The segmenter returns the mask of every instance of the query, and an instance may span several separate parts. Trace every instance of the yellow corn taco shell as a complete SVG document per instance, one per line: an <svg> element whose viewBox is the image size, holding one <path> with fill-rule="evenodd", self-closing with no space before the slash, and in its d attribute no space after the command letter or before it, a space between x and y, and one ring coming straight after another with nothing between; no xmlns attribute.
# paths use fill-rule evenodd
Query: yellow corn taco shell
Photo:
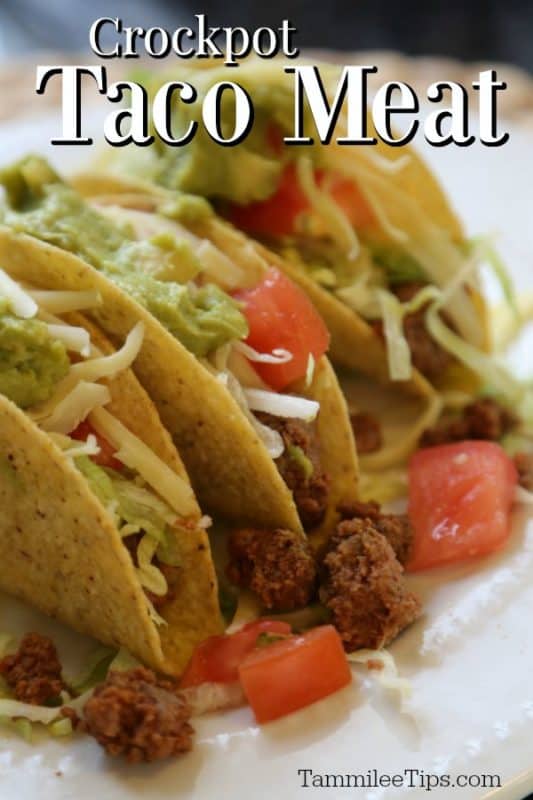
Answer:
<svg viewBox="0 0 533 800"><path fill-rule="evenodd" d="M151 619L143 590L132 561L112 518L97 498L83 475L44 431L24 412L0 394L0 501L3 509L0 521L0 588L26 601L77 630L90 635L111 646L124 647L146 664L163 672L179 675L183 670L196 644L208 636L220 632L222 625L218 602L217 583L206 532L200 525L201 511L195 503L195 514L187 518L187 528L179 531L169 528L179 560L180 581L173 598L163 608L161 612L166 624L158 626ZM151 401L131 371L125 370L107 383L113 400L106 408L126 427L152 449L159 458L183 479L188 480L182 462ZM96 327L77 315L70 315L71 324L82 325L90 331L92 342L107 355L113 349Z"/></svg>

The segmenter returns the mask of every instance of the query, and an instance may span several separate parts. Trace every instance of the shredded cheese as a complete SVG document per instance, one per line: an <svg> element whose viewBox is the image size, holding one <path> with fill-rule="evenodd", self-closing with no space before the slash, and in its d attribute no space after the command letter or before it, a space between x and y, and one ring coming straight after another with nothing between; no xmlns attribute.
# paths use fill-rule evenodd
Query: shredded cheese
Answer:
<svg viewBox="0 0 533 800"><path fill-rule="evenodd" d="M148 485L168 503L180 517L198 516L198 509L193 491L187 481L179 476L153 452L150 448L103 408L96 408L90 415L90 422L96 430L116 448L116 458L130 468L138 472Z"/></svg>
<svg viewBox="0 0 533 800"><path fill-rule="evenodd" d="M71 368L69 377L79 380L97 381L103 378L110 378L130 367L140 351L144 336L144 326L143 322L138 322L130 332L121 348L109 355L74 364Z"/></svg>
<svg viewBox="0 0 533 800"><path fill-rule="evenodd" d="M244 395L251 410L258 411L285 418L298 418L308 422L314 420L317 416L321 405L316 401L301 397L257 389L244 389Z"/></svg>
<svg viewBox="0 0 533 800"><path fill-rule="evenodd" d="M76 311L90 309L94 308L100 305L102 301L101 295L95 290L68 291L56 290L46 290L28 289L27 294L36 302L40 309L55 314L61 314Z"/></svg>
<svg viewBox="0 0 533 800"><path fill-rule="evenodd" d="M78 353L85 357L91 356L91 342L89 332L81 327L72 326L65 324L48 324L47 326L50 336L62 342L69 351Z"/></svg>
<svg viewBox="0 0 533 800"><path fill-rule="evenodd" d="M45 431L68 434L72 431L97 407L105 405L111 401L111 395L107 386L82 380L76 384L73 390L56 405L50 416L40 422L40 427Z"/></svg>
<svg viewBox="0 0 533 800"><path fill-rule="evenodd" d="M37 315L38 305L26 291L3 270L0 268L0 296L7 300L14 315L23 319L30 319Z"/></svg>

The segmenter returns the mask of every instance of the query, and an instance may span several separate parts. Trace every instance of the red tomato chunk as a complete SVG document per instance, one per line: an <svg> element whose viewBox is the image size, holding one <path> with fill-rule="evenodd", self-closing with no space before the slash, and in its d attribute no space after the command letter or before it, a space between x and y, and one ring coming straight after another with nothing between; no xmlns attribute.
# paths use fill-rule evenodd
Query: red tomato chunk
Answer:
<svg viewBox="0 0 533 800"><path fill-rule="evenodd" d="M231 683L239 680L238 668L245 657L256 647L258 638L263 633L275 635L287 636L291 634L290 624L281 621L257 620L246 625L235 633L230 635L211 636L196 647L179 685L183 688L199 685L203 683Z"/></svg>
<svg viewBox="0 0 533 800"><path fill-rule="evenodd" d="M288 164L282 173L278 187L272 196L263 201L252 203L246 206L233 205L229 207L228 216L237 228L259 236L272 237L290 236L298 233L298 219L302 213L311 211L311 205L299 182L294 164ZM355 182L335 173L315 170L315 180L319 187L327 192L345 214L355 229L360 230L370 227L375 221L375 215Z"/></svg>
<svg viewBox="0 0 533 800"><path fill-rule="evenodd" d="M285 349L293 355L291 360L281 364L254 363L253 367L267 384L277 390L285 389L288 385L305 376L310 354L317 360L327 351L329 344L329 333L323 321L310 301L300 288L275 268L271 268L261 282L253 288L236 293L235 297L245 304L244 310L249 326L248 344L260 352L269 353L276 349Z"/></svg>
<svg viewBox="0 0 533 800"><path fill-rule="evenodd" d="M510 533L510 512L517 481L516 469L512 461L498 444L482 441L467 441L459 443L443 445L419 451L412 457L409 467L409 514L414 530L414 544L412 557L407 567L408 571L417 571L461 561L491 553L503 546Z"/></svg>
<svg viewBox="0 0 533 800"><path fill-rule="evenodd" d="M71 438L81 441L86 441L88 436L91 434L95 436L98 445L100 449L99 453L90 457L93 462L100 466L110 468L116 471L122 471L124 464L114 457L116 450L106 439L96 432L89 422L86 420L79 424L77 428L69 434Z"/></svg>
<svg viewBox="0 0 533 800"><path fill-rule="evenodd" d="M262 723L274 720L311 704L341 689L351 682L352 674L339 635L333 626L327 625L313 629L301 636L292 636L251 652L241 665L239 671L241 685L258 722Z"/></svg>

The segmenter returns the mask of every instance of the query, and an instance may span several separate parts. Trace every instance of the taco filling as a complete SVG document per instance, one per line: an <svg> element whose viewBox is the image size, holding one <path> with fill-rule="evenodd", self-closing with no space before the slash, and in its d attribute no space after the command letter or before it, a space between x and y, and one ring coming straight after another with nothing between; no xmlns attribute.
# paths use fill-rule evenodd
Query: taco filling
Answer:
<svg viewBox="0 0 533 800"><path fill-rule="evenodd" d="M151 313L182 344L227 387L276 462L292 493L305 528L317 527L323 519L327 508L329 477L321 465L319 436L316 423L320 404L304 396L313 378L315 365L328 348L329 336L324 324L303 293L277 269L271 268L262 279L251 284L246 272L210 242L197 236L178 223L140 211L87 203L75 190L63 183L42 159L30 158L2 172L0 180L6 189L7 203L2 220L14 231L25 233L73 253L90 263ZM116 492L116 475L107 476Z"/></svg>

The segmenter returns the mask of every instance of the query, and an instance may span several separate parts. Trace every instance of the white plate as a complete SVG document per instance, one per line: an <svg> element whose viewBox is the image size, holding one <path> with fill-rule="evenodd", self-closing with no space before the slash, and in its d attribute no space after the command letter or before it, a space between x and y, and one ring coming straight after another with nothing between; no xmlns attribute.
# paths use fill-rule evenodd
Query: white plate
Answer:
<svg viewBox="0 0 533 800"><path fill-rule="evenodd" d="M285 800L315 796L366 798L430 797L460 800L518 800L533 789L532 755L533 709L531 611L533 607L533 522L517 512L512 540L503 553L473 565L411 580L425 601L425 616L394 644L392 651L402 674L412 682L413 694L408 715L399 713L398 698L380 688L363 672L358 673L357 685L287 719L258 729L248 709L214 716L197 721L197 744L191 755L161 766L128 766L106 759L93 741L79 736L71 743L44 739L32 746L7 735L0 746L0 799L5 800L68 800L182 797L278 798ZM502 247L519 285L533 285L533 227L530 208L533 171L530 134L513 129L510 142L502 148L422 148L452 196L471 233L492 230L503 232ZM404 770L419 770L419 777L439 774L500 775L502 789L477 787L434 790L429 794L418 781L413 788L341 788L303 789L298 769L333 775L360 774L405 775ZM89 163L92 148L50 148L45 144L59 129L57 117L0 127L0 159L3 164L29 151L46 153L63 171ZM0 630L22 631L37 628L51 631L59 642L61 654L71 665L91 643L6 598L0 598ZM527 347L517 357L531 362Z"/></svg>

